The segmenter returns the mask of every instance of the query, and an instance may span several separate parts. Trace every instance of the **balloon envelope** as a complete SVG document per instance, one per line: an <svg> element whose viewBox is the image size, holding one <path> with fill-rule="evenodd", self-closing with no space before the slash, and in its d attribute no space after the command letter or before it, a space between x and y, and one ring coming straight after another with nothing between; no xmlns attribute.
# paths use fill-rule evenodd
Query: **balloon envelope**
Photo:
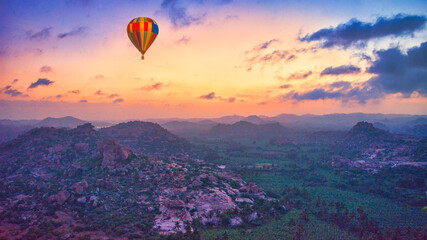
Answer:
<svg viewBox="0 0 427 240"><path fill-rule="evenodd" d="M144 55L147 50L152 44L155 40L159 32L158 24L152 19L145 17L140 17L134 19L130 21L127 27L127 33L129 38L133 44L142 54L141 59L144 59Z"/></svg>

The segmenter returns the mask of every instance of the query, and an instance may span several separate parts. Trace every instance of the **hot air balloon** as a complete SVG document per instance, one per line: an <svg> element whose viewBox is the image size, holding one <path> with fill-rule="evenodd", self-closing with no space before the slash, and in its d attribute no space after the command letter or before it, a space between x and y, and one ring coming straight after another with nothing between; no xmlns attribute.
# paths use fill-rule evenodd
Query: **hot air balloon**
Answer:
<svg viewBox="0 0 427 240"><path fill-rule="evenodd" d="M157 24L154 20L147 17L140 17L134 19L130 21L127 27L127 33L129 38L133 44L142 54L141 59L144 59L144 55L149 47L150 47L156 38L159 32L159 29Z"/></svg>

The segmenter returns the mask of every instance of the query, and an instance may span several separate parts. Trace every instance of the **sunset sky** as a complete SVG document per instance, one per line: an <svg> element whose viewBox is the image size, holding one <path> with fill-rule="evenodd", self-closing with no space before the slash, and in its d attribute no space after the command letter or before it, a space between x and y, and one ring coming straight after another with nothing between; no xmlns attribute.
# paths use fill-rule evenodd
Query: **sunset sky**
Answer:
<svg viewBox="0 0 427 240"><path fill-rule="evenodd" d="M131 1L85 0L43 1L0 0L0 118L19 119L37 119L70 115L87 120L117 120L172 117L215 117L234 114L245 115L275 115L283 113L308 114L345 113L353 112L427 114L427 1L352 1L269 1L197 0ZM159 25L159 35L142 60L126 34L126 25L135 17L151 17Z"/></svg>

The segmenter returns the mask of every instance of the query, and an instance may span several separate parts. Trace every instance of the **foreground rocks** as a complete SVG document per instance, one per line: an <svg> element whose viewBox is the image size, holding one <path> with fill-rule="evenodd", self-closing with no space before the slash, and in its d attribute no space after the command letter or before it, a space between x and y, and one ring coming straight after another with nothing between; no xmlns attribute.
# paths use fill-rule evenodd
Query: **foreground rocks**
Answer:
<svg viewBox="0 0 427 240"><path fill-rule="evenodd" d="M0 231L0 238L48 239L52 238L69 239L81 239L87 234L100 239L115 238L131 238L144 239L151 234L170 234L178 232L192 231L197 224L208 226L238 226L262 219L267 213L256 211L254 207L255 203L259 206L268 202L275 204L275 200L267 199L263 190L254 184L243 181L240 176L220 169L201 160L185 154L167 152L146 155L135 148L133 141L130 147L123 145L124 140L109 139L95 131L91 125L87 124L71 130L48 128L35 129L10 142L0 145L0 226L10 226ZM116 129L107 134L124 137L127 135L118 133ZM144 142L143 137L134 132L132 136ZM162 140L171 136L161 130ZM133 132L128 127L121 125L128 132ZM141 129L141 124L131 123L136 126ZM175 142L180 139L171 137ZM146 132L147 125L143 125ZM270 204L273 208L278 206Z"/></svg>

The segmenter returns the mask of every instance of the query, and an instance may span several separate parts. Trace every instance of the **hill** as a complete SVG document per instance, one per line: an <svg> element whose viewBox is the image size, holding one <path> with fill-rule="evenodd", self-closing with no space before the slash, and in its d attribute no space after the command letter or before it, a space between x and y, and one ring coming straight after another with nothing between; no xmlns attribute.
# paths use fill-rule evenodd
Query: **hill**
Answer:
<svg viewBox="0 0 427 240"><path fill-rule="evenodd" d="M275 200L267 199L263 190L254 184L243 181L240 175L227 172L187 155L179 157L173 154L161 157L151 147L158 150L160 145L167 146L181 140L156 124L143 122L130 122L103 129L97 133L91 124L86 124L73 129L44 127L34 129L9 142L0 145L0 239L85 239L87 234L93 238L108 239L152 239L164 234L193 231L186 236L197 239L201 226L237 226L267 219L271 211L279 213L281 208ZM149 154L133 151L133 149L142 149ZM124 146L122 142L133 148Z"/></svg>
<svg viewBox="0 0 427 240"><path fill-rule="evenodd" d="M191 147L188 141L173 134L163 128L158 124L149 122L135 121L124 123L120 123L110 127L100 129L99 132L103 137L108 138L116 139L122 144L138 152L141 152L145 154L156 154L169 155L173 153L187 154L191 151Z"/></svg>
<svg viewBox="0 0 427 240"><path fill-rule="evenodd" d="M195 122L185 121L175 121L167 122L163 124L160 125L165 128L169 131L177 135L184 137L199 137L206 134L207 131L218 123L211 120L204 120Z"/></svg>
<svg viewBox="0 0 427 240"><path fill-rule="evenodd" d="M79 125L81 125L89 122L85 121L69 116L67 116L65 117L57 118L49 117L42 120L36 124L36 126L41 127L55 127L57 128L62 127L71 128L75 128Z"/></svg>

